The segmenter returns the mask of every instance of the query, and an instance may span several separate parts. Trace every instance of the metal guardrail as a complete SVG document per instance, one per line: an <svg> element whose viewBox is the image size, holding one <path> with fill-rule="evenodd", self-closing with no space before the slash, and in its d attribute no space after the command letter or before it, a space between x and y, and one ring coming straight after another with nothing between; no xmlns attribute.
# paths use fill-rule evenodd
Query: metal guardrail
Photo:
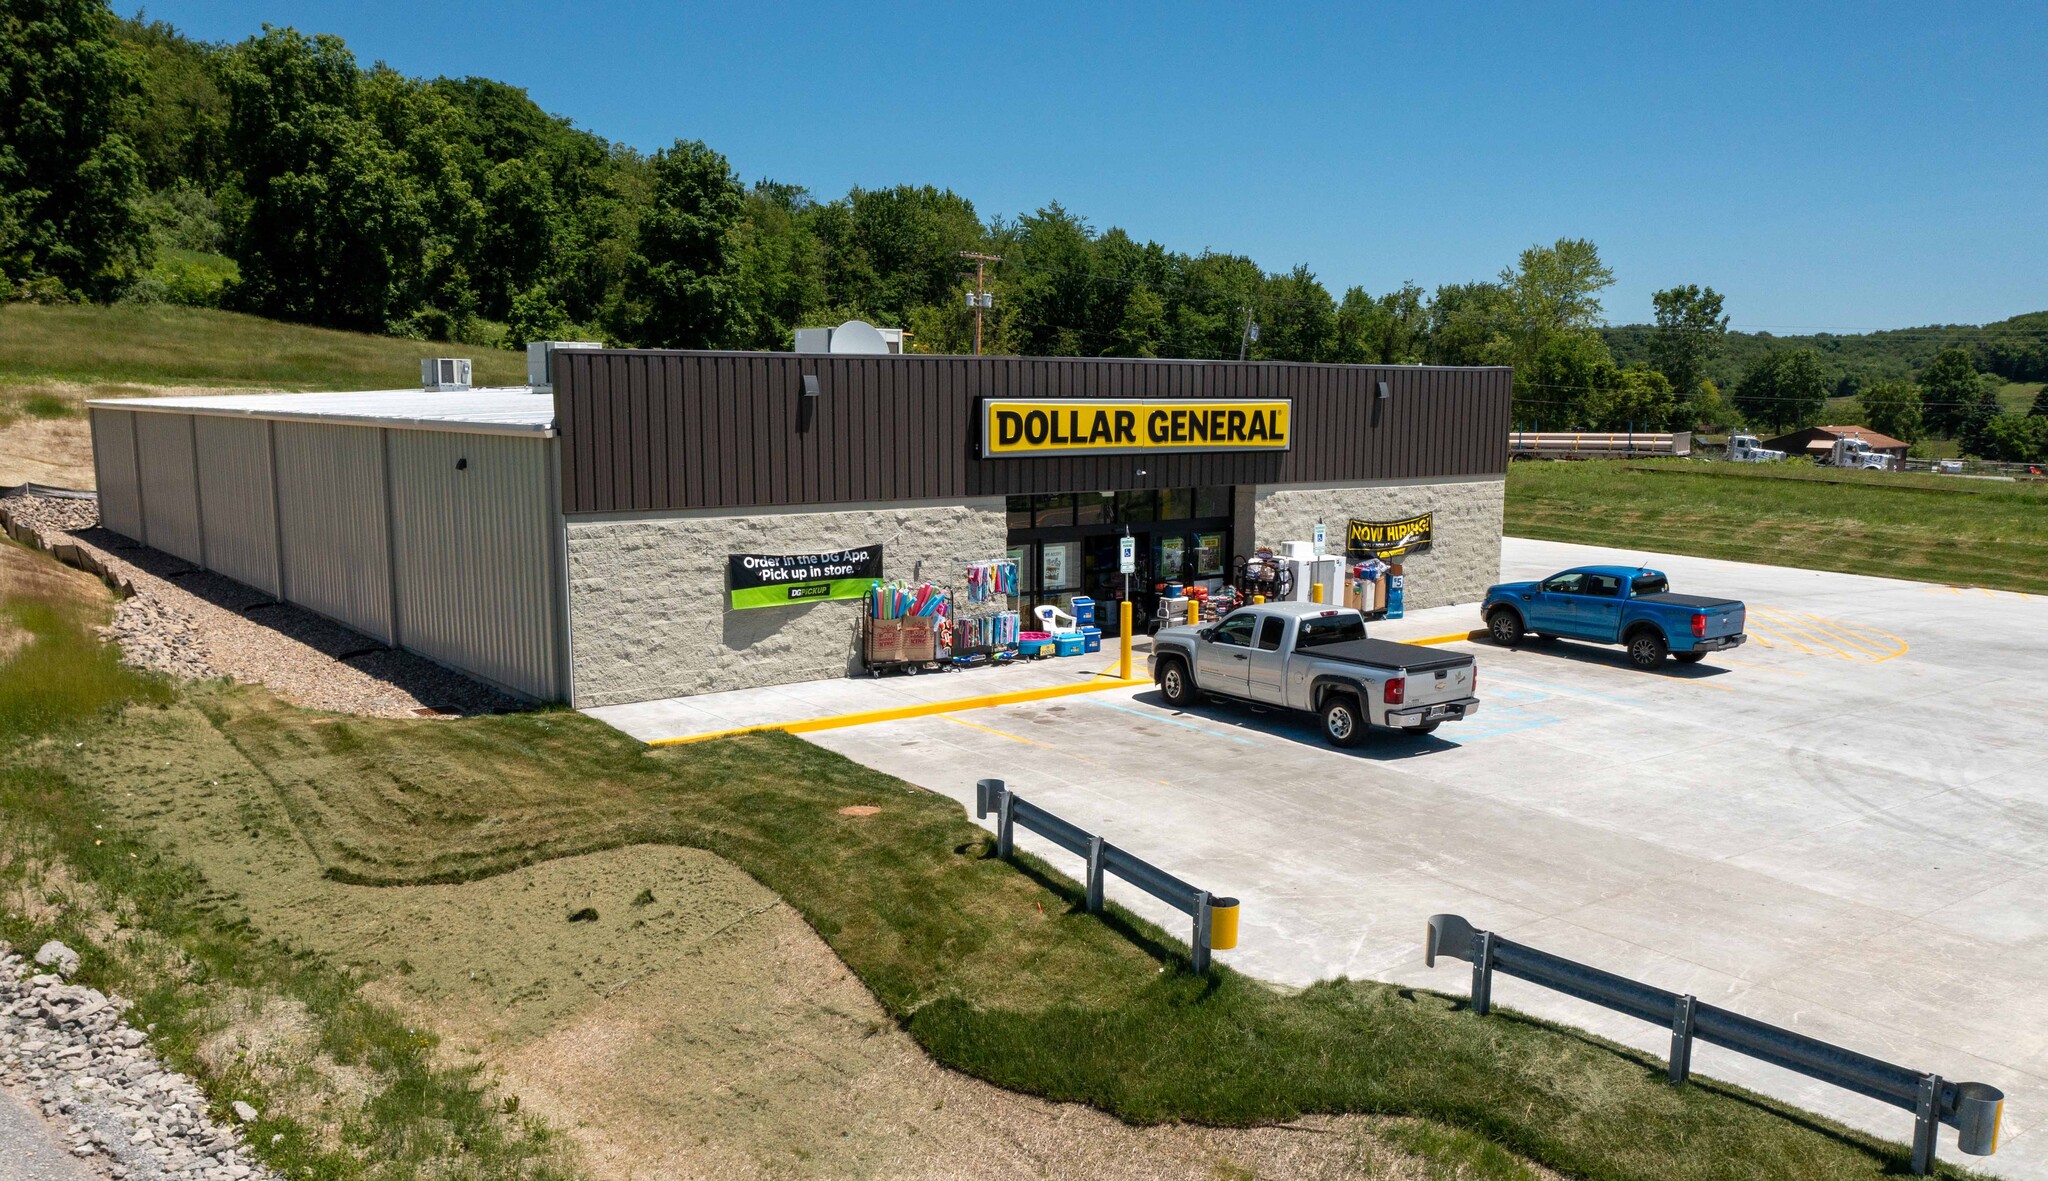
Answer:
<svg viewBox="0 0 2048 1181"><path fill-rule="evenodd" d="M1669 1079L1679 1085L1689 1078L1692 1043L1698 1039L1916 1113L1912 1173L1925 1176L1934 1170L1938 1126L1945 1123L1957 1129L1960 1151L1984 1157L1996 1152L2004 1095L1998 1088L1978 1082L1952 1082L1784 1029L1697 1000L1547 953L1478 929L1460 916L1440 913L1429 918L1424 960L1432 968L1439 954L1473 964L1472 1011L1481 1017L1490 1011L1491 976L1497 971L1672 1030Z"/></svg>
<svg viewBox="0 0 2048 1181"><path fill-rule="evenodd" d="M1020 826L1087 860L1086 907L1089 913L1101 913L1103 902L1104 874L1112 874L1192 917L1192 968L1197 974L1209 970L1211 950L1230 950L1236 943L1238 900L1204 891L1038 806L1025 801L998 779L981 779L976 784L976 817L998 816L997 856L1007 860L1012 856L1014 828Z"/></svg>

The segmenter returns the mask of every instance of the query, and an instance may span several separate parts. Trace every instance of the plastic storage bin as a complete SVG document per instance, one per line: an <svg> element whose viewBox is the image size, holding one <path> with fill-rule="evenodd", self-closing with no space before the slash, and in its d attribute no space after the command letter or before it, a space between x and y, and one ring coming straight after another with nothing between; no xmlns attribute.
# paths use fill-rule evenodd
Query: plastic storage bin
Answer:
<svg viewBox="0 0 2048 1181"><path fill-rule="evenodd" d="M1080 632L1058 634L1054 638L1055 654L1062 657L1080 655L1084 653L1086 640Z"/></svg>
<svg viewBox="0 0 2048 1181"><path fill-rule="evenodd" d="M1087 653L1099 652L1101 648L1102 632L1098 627L1083 627L1081 633L1084 642L1083 651Z"/></svg>

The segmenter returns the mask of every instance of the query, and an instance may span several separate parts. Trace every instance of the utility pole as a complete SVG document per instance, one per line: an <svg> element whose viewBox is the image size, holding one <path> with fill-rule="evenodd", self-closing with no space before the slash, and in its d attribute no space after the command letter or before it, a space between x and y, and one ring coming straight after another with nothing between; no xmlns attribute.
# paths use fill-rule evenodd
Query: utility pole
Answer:
<svg viewBox="0 0 2048 1181"><path fill-rule="evenodd" d="M1248 304L1244 309L1245 319L1243 331L1241 335L1239 361L1244 361L1247 355L1248 343L1258 339L1258 328L1252 319L1252 308Z"/></svg>
<svg viewBox="0 0 2048 1181"><path fill-rule="evenodd" d="M976 290L967 302L975 311L974 356L982 354L983 328L983 314L985 309L992 307L992 296L985 291L985 267L987 263L1003 261L1001 256L967 251L961 251L960 257L976 260Z"/></svg>

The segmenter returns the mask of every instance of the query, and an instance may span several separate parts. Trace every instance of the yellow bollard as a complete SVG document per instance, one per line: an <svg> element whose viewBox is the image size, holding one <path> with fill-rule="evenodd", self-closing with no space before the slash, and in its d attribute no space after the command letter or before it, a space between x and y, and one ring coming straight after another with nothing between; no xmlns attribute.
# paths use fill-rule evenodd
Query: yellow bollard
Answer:
<svg viewBox="0 0 2048 1181"><path fill-rule="evenodd" d="M1210 949L1215 950L1232 950L1237 944L1239 925L1239 901L1234 898L1213 898L1210 903Z"/></svg>
<svg viewBox="0 0 2048 1181"><path fill-rule="evenodd" d="M1322 583L1312 583L1310 590L1310 601L1314 603L1322 603L1324 600L1324 589Z"/></svg>
<svg viewBox="0 0 2048 1181"><path fill-rule="evenodd" d="M1124 600L1119 603L1120 646L1120 679L1127 680L1132 679L1132 632L1133 628L1132 613L1132 605L1129 600Z"/></svg>
<svg viewBox="0 0 2048 1181"><path fill-rule="evenodd" d="M1198 626L1200 621L1198 601L1191 598L1187 600L1187 625L1192 626Z"/></svg>
<svg viewBox="0 0 2048 1181"><path fill-rule="evenodd" d="M1266 602L1265 596L1262 594L1254 594L1251 599L1252 604L1262 604Z"/></svg>

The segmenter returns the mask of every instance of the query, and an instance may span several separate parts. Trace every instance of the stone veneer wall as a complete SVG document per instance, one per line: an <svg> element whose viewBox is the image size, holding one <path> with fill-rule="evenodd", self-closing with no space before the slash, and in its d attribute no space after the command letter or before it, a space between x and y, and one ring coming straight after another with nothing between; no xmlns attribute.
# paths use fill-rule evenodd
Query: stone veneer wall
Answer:
<svg viewBox="0 0 2048 1181"><path fill-rule="evenodd" d="M727 606L727 558L734 553L799 554L881 544L887 577L905 582L922 576L945 585L960 582L966 563L1005 556L1007 535L1004 499L995 496L961 503L858 506L816 511L775 509L728 515L678 513L637 519L569 518L567 536L575 706L594 706L840 676L859 671L859 602L827 602L734 611Z"/></svg>
<svg viewBox="0 0 2048 1181"><path fill-rule="evenodd" d="M1348 519L1354 518L1385 521L1434 512L1432 551L1403 558L1405 607L1411 610L1479 601L1487 587L1498 581L1503 527L1504 483L1503 479L1392 484L1366 483L1335 486L1261 486L1254 494L1255 535L1259 544L1277 547L1289 540L1311 540L1316 521L1325 522L1328 551L1340 553Z"/></svg>

